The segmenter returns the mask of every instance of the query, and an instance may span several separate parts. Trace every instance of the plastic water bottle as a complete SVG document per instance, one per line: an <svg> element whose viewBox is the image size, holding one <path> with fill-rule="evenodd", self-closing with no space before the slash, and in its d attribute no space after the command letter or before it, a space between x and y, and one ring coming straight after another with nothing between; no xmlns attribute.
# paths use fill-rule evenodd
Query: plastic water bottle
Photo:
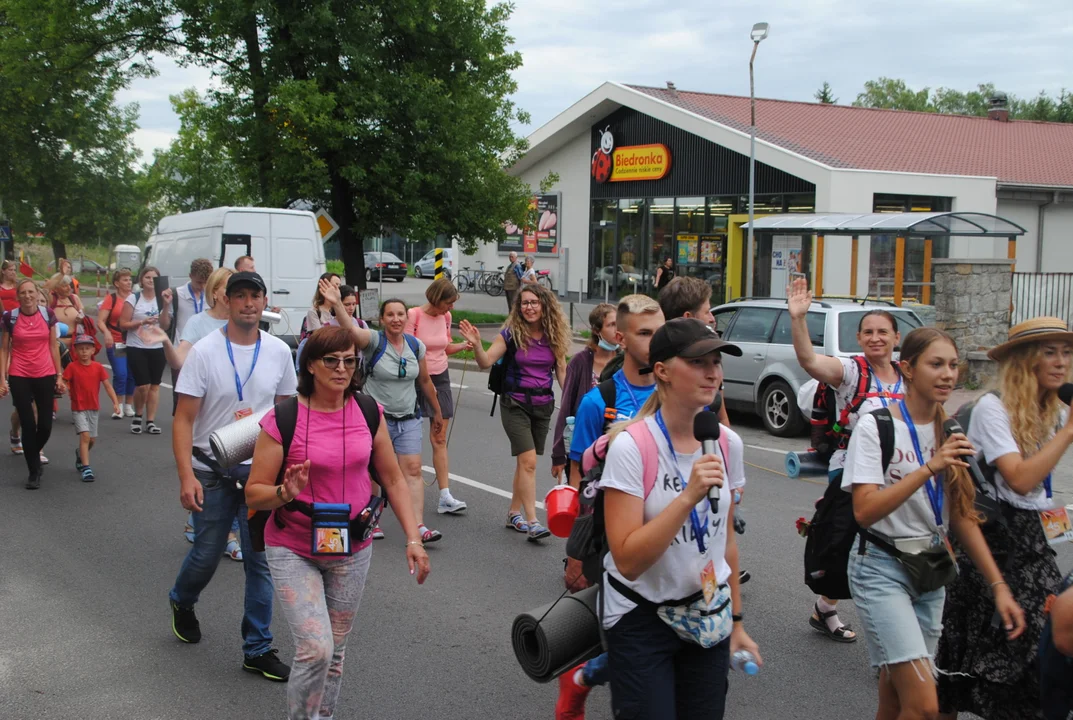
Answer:
<svg viewBox="0 0 1073 720"><path fill-rule="evenodd" d="M742 671L748 676L754 676L760 671L754 655L750 652L745 650L739 650L732 655L731 662L732 669Z"/></svg>
<svg viewBox="0 0 1073 720"><path fill-rule="evenodd" d="M566 419L563 434L563 438L565 449L569 452L575 425L575 416L568 416Z"/></svg>

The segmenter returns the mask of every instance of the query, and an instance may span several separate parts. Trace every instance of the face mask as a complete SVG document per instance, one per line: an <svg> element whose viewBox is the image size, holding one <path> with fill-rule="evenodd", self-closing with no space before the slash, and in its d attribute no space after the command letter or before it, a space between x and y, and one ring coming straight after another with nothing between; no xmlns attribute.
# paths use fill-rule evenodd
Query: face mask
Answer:
<svg viewBox="0 0 1073 720"><path fill-rule="evenodd" d="M600 337L598 341L598 347L603 350L613 352L618 350L618 345L607 342L604 338Z"/></svg>

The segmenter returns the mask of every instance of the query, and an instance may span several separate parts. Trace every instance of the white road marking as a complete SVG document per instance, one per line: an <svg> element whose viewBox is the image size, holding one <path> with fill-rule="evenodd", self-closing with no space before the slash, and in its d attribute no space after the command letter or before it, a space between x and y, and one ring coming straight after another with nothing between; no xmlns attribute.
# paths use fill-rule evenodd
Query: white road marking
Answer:
<svg viewBox="0 0 1073 720"><path fill-rule="evenodd" d="M502 497L509 499L512 497L512 493L453 473L449 473L448 478L453 481L464 484L487 492ZM434 468L427 466L422 466L423 471L432 475L436 475ZM543 510L545 507L543 502L537 501L535 504L536 508Z"/></svg>
<svg viewBox="0 0 1073 720"><path fill-rule="evenodd" d="M452 382L451 381L450 386L451 387L457 389L467 389L470 387L466 385L460 385L456 383Z"/></svg>

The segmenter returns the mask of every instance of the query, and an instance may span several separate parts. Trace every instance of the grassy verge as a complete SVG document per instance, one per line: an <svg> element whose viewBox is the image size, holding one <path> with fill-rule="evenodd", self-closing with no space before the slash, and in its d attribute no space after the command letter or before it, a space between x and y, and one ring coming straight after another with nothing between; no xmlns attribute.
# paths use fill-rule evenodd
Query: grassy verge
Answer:
<svg viewBox="0 0 1073 720"><path fill-rule="evenodd" d="M465 310L453 310L451 314L453 322L460 322L464 319L475 324L502 324L506 319L506 315L493 313L488 313Z"/></svg>
<svg viewBox="0 0 1073 720"><path fill-rule="evenodd" d="M452 359L465 360L475 360L474 352L470 350L466 350L449 357ZM465 340L459 336L453 336L453 342L458 343L465 342ZM483 348L486 350L490 347L492 343L482 339Z"/></svg>

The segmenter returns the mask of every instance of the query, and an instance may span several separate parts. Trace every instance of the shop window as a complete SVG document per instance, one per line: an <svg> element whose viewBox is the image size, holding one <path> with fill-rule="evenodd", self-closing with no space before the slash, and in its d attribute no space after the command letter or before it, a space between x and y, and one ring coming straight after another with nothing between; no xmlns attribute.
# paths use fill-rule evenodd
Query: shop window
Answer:
<svg viewBox="0 0 1073 720"><path fill-rule="evenodd" d="M771 336L773 326L780 311L774 308L745 307L739 310L735 321L727 339L731 342L768 343Z"/></svg>
<svg viewBox="0 0 1073 720"><path fill-rule="evenodd" d="M646 201L642 199L619 200L618 265L618 277L615 286L620 296L638 292L642 278L640 269L644 264L646 255L645 250L645 233Z"/></svg>
<svg viewBox="0 0 1073 720"><path fill-rule="evenodd" d="M648 208L648 224L646 260L639 269L643 279L642 292L651 288L651 279L654 275L657 267L661 264L665 257L674 257L674 238L675 202L673 198L657 198L652 200Z"/></svg>
<svg viewBox="0 0 1073 720"><path fill-rule="evenodd" d="M811 342L813 346L821 348L824 346L826 317L825 313L809 312L806 316L806 322ZM788 312L782 311L777 319L771 343L788 345L792 345L791 320Z"/></svg>

